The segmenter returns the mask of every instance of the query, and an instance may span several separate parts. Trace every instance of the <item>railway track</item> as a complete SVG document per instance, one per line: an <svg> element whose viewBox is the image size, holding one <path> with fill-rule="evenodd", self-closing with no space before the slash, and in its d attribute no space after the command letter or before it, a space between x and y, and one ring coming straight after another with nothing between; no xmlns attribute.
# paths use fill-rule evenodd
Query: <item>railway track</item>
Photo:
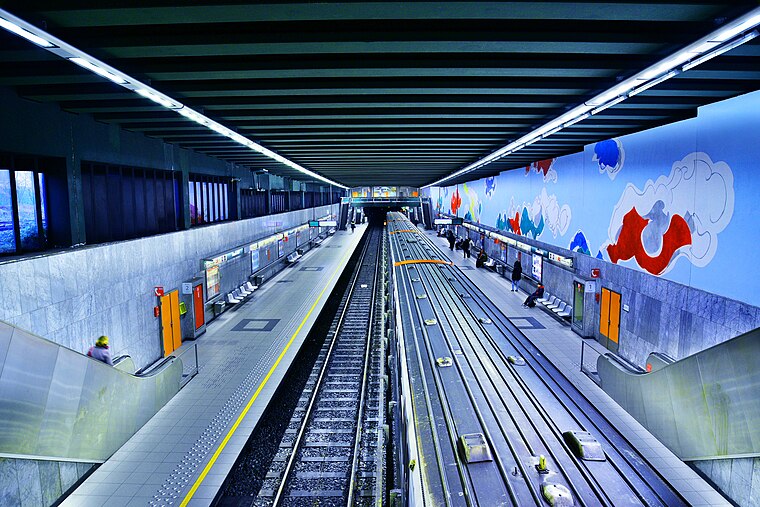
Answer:
<svg viewBox="0 0 760 507"><path fill-rule="evenodd" d="M398 301L408 319L404 331L410 372L426 396L417 398L415 420L430 463L426 469L429 498L444 505L540 505L553 496L554 505L686 505L683 501L636 452L604 417L527 340L475 286L457 269L447 265L441 251L420 234L403 231L415 229L399 215L391 215L388 222L394 263L406 262L395 267ZM598 439L605 452L605 461L582 461L572 451L561 435L567 430L589 431ZM466 463L460 454L452 459L460 435L480 432L492 454L493 461ZM507 359L509 355L526 359L525 365L515 365ZM545 470L538 469L540 455L545 458ZM415 263L416 259L434 263Z"/></svg>
<svg viewBox="0 0 760 507"><path fill-rule="evenodd" d="M382 377L384 373L383 316L383 273L384 231L378 227L369 231L360 259L323 347L260 492L254 503L259 506L314 506L376 505L383 493L382 462L384 450L383 427L384 423Z"/></svg>

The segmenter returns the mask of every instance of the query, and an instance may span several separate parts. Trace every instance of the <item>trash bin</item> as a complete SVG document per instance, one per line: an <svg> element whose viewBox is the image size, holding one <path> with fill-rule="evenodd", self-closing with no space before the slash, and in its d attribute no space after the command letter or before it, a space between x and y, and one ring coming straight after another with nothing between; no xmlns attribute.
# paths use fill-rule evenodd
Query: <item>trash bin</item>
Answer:
<svg viewBox="0 0 760 507"><path fill-rule="evenodd" d="M221 314L224 310L226 303L225 301L218 301L213 304L214 315L217 316Z"/></svg>

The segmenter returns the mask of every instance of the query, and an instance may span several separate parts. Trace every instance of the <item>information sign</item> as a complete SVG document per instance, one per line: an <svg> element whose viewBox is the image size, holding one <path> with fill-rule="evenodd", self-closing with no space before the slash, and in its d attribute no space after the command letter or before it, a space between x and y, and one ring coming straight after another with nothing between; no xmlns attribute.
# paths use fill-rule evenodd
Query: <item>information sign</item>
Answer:
<svg viewBox="0 0 760 507"><path fill-rule="evenodd" d="M333 220L318 220L316 221L310 221L309 223L309 227L337 227L337 221Z"/></svg>
<svg viewBox="0 0 760 507"><path fill-rule="evenodd" d="M463 218L459 217L452 217L450 218L437 218L433 221L435 225L463 225Z"/></svg>

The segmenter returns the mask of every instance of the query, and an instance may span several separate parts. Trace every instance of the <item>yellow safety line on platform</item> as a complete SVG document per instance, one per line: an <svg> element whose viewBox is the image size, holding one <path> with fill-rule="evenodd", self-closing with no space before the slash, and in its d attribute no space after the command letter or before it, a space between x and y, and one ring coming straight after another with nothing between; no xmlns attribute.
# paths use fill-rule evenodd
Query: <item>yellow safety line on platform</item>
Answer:
<svg viewBox="0 0 760 507"><path fill-rule="evenodd" d="M407 260L399 261L394 263L394 267L408 264L423 263L429 263L440 264L453 265L453 262L440 260L426 259L413 259L411 260Z"/></svg>
<svg viewBox="0 0 760 507"><path fill-rule="evenodd" d="M417 233L419 231L415 230L405 229L407 230L397 230L389 232L389 234L393 234L405 232Z"/></svg>
<svg viewBox="0 0 760 507"><path fill-rule="evenodd" d="M300 331L324 294L331 281L340 270L343 263L354 250L349 250L341 260L339 266L332 274L302 321L257 389L227 434L224 438L199 476L180 504L180 507L186 507L202 483L223 450L263 389Z"/></svg>

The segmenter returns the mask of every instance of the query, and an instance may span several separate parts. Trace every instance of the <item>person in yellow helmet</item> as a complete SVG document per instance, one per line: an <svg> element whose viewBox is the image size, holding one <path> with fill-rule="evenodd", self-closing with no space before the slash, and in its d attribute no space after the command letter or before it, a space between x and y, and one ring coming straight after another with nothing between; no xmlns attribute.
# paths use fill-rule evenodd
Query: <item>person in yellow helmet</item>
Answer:
<svg viewBox="0 0 760 507"><path fill-rule="evenodd" d="M109 349L109 340L107 336L104 335L99 337L96 341L95 345L91 347L87 353L88 356L112 366L113 364L111 353Z"/></svg>

